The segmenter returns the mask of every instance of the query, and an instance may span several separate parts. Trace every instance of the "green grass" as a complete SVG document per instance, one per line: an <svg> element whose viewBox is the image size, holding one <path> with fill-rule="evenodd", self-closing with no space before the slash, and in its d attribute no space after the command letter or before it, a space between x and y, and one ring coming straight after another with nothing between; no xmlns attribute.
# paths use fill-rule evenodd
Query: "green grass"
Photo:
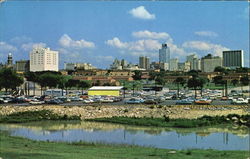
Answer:
<svg viewBox="0 0 250 159"><path fill-rule="evenodd" d="M0 123L22 123L35 121L48 120L80 120L80 117L78 116L70 116L64 115L62 116L55 114L49 110L41 110L37 111L31 111L19 112L15 113L5 116L0 116Z"/></svg>
<svg viewBox="0 0 250 159"><path fill-rule="evenodd" d="M237 124L249 126L250 120L250 115L244 115L240 116L236 114L229 114L231 115L223 116L218 116L212 117L208 116L204 116L200 118L196 119L169 119L168 117L160 118L152 118L146 117L142 118L132 117L122 117L102 118L90 119L86 119L87 121L106 122L121 124L133 125L140 126L146 126L165 127L172 127L185 128L189 128L205 126L209 126L223 124L232 124L233 122L233 118L236 117L241 120L242 121L248 121L245 123L240 123L240 120L236 121Z"/></svg>
<svg viewBox="0 0 250 159"><path fill-rule="evenodd" d="M191 150L185 150L175 151L177 152L172 154L168 153L172 150L152 148L141 147L137 146L121 145L114 145L100 144L79 142L75 143L53 142L40 141L36 141L19 137L15 137L11 136L6 132L0 131L0 157L4 159L245 159L249 156L247 151L232 151L206 150L201 150L197 149Z"/></svg>

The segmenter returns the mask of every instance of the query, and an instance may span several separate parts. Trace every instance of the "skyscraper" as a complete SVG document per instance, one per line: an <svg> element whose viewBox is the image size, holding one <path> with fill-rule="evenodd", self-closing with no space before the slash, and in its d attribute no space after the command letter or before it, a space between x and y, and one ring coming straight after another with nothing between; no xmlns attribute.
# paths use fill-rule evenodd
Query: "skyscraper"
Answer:
<svg viewBox="0 0 250 159"><path fill-rule="evenodd" d="M179 60L176 58L172 59L170 59L169 70L172 71L177 71L178 69L178 64Z"/></svg>
<svg viewBox="0 0 250 159"><path fill-rule="evenodd" d="M200 58L199 60L196 54L192 54L188 56L187 55L186 61L189 62L190 62L190 70L200 70Z"/></svg>
<svg viewBox="0 0 250 159"><path fill-rule="evenodd" d="M150 68L150 64L149 57L145 56L140 56L139 59L139 67L147 70Z"/></svg>
<svg viewBox="0 0 250 159"><path fill-rule="evenodd" d="M42 71L57 71L59 70L59 66L58 51L53 51L49 49L51 48L34 48L30 53L30 70L31 72Z"/></svg>
<svg viewBox="0 0 250 159"><path fill-rule="evenodd" d="M232 50L230 51L223 51L223 66L226 67L233 69L239 67L244 67L244 54L243 50Z"/></svg>
<svg viewBox="0 0 250 159"><path fill-rule="evenodd" d="M159 62L162 63L168 63L169 65L170 61L170 48L166 45L168 44L162 44L162 48L160 49L159 50Z"/></svg>

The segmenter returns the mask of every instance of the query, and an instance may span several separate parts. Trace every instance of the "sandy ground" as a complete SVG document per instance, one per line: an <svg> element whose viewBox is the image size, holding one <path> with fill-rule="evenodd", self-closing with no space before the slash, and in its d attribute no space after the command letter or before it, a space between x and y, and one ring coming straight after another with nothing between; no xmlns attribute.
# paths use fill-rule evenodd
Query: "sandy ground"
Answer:
<svg viewBox="0 0 250 159"><path fill-rule="evenodd" d="M79 116L83 119L95 118L106 117L118 116L137 117L159 117L168 116L171 118L183 118L192 119L200 117L204 115L214 116L219 115L219 116L223 115L234 114L244 115L250 113L250 107L246 105L244 106L236 105L224 106L226 105L221 106L211 105L207 106L191 105L158 106L156 105L152 106L144 105L117 105L113 106L109 105L91 106L69 106L71 107L66 106L48 105L26 106L14 106L11 105L7 106L0 106L0 115L6 115L18 112L29 111L36 111L45 109L50 110L57 114L62 115L66 114L70 116L75 115Z"/></svg>

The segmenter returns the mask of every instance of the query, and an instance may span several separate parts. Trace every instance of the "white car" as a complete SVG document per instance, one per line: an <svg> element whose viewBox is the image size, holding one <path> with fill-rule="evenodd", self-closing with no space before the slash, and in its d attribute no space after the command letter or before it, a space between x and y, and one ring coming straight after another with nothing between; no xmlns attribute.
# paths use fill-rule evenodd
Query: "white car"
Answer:
<svg viewBox="0 0 250 159"><path fill-rule="evenodd" d="M44 101L35 100L31 101L28 103L36 105L40 104L44 104L45 102Z"/></svg>
<svg viewBox="0 0 250 159"><path fill-rule="evenodd" d="M234 99L232 100L232 104L248 104L248 100L243 98L237 98L239 99Z"/></svg>
<svg viewBox="0 0 250 159"><path fill-rule="evenodd" d="M87 99L83 100L83 103L94 103L94 100L90 99Z"/></svg>

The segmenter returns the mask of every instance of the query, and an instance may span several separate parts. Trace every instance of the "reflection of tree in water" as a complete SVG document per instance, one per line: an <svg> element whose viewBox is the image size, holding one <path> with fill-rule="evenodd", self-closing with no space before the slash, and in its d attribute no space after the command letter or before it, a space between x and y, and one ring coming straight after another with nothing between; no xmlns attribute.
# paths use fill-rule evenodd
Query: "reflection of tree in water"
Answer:
<svg viewBox="0 0 250 159"><path fill-rule="evenodd" d="M248 136L249 129L246 127L232 127L232 125L219 125L211 127L188 128L173 128L151 127L136 126L106 123L96 122L74 121L43 121L39 122L36 122L20 124L3 124L5 125L9 128L27 128L38 132L39 131L47 131L54 132L64 130L71 130L78 129L91 132L94 131L107 131L124 130L132 134L137 134L141 132L143 132L146 134L154 135L158 135L164 132L168 132L173 131L182 136L187 136L191 134L189 133L195 133L199 136L207 136L211 134L209 133L214 133L219 132L230 133L239 136L244 137Z"/></svg>

